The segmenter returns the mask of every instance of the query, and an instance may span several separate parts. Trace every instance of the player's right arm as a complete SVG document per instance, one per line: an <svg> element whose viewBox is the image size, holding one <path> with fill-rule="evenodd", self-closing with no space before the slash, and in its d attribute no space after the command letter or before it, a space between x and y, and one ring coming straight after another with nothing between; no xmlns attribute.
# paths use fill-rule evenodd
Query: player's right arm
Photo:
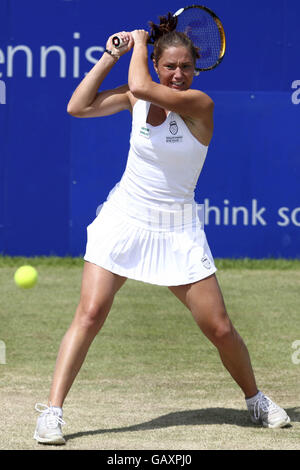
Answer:
<svg viewBox="0 0 300 470"><path fill-rule="evenodd" d="M70 115L81 118L96 117L111 115L124 110L132 110L132 99L130 99L130 93L128 85L124 85L111 90L98 91L103 81L117 61L116 57L112 56L105 52L100 59L81 82L74 92L68 104L67 111ZM126 47L121 50L113 48L111 41L112 35L107 42L107 49L113 50L114 54L121 56L130 50L134 44L130 34L127 39L126 33L117 33L123 35L125 40L128 39L128 43Z"/></svg>

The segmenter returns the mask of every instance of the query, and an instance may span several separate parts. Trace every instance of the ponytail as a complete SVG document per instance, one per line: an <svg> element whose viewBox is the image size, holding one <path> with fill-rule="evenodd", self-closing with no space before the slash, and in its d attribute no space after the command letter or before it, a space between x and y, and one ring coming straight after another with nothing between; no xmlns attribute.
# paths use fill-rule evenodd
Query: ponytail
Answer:
<svg viewBox="0 0 300 470"><path fill-rule="evenodd" d="M193 58L194 64L196 64L196 60L200 57L199 50L193 43L189 37L184 33L176 31L178 20L176 16L173 16L170 12L165 16L159 17L160 23L156 24L151 21L149 22L150 30L150 35L149 42L154 43L154 50L151 55L151 59L157 64L164 50L170 47L175 46L183 46L187 48L190 52Z"/></svg>

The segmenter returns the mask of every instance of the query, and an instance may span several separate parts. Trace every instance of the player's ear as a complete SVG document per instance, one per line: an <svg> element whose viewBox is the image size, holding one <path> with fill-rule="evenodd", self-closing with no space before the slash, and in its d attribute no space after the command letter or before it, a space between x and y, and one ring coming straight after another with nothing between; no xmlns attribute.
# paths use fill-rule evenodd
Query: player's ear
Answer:
<svg viewBox="0 0 300 470"><path fill-rule="evenodd" d="M158 73L157 69L157 65L154 57L154 54L153 51L150 57L153 63L154 68L156 72L157 73Z"/></svg>
<svg viewBox="0 0 300 470"><path fill-rule="evenodd" d="M159 74L157 64L154 58L152 58L152 60L154 68L155 71L159 78Z"/></svg>

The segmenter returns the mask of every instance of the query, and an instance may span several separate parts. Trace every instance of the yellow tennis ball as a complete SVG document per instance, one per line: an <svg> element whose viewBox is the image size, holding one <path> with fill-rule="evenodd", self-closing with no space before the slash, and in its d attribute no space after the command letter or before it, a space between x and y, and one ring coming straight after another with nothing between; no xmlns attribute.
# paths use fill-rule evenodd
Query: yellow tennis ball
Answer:
<svg viewBox="0 0 300 470"><path fill-rule="evenodd" d="M15 283L20 287L26 289L34 287L36 283L38 278L38 274L36 269L33 267L29 265L24 265L17 269L14 276Z"/></svg>

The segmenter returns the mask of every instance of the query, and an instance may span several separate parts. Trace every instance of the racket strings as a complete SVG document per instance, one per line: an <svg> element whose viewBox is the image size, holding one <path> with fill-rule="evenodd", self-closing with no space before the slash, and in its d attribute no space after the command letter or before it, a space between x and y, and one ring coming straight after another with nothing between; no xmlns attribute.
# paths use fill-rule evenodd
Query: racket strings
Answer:
<svg viewBox="0 0 300 470"><path fill-rule="evenodd" d="M178 16L178 21L177 30L185 33L199 50L200 56L196 63L196 67L200 69L207 69L215 65L219 59L223 48L222 39L218 25L212 16L204 10L193 8L187 10L182 14Z"/></svg>

